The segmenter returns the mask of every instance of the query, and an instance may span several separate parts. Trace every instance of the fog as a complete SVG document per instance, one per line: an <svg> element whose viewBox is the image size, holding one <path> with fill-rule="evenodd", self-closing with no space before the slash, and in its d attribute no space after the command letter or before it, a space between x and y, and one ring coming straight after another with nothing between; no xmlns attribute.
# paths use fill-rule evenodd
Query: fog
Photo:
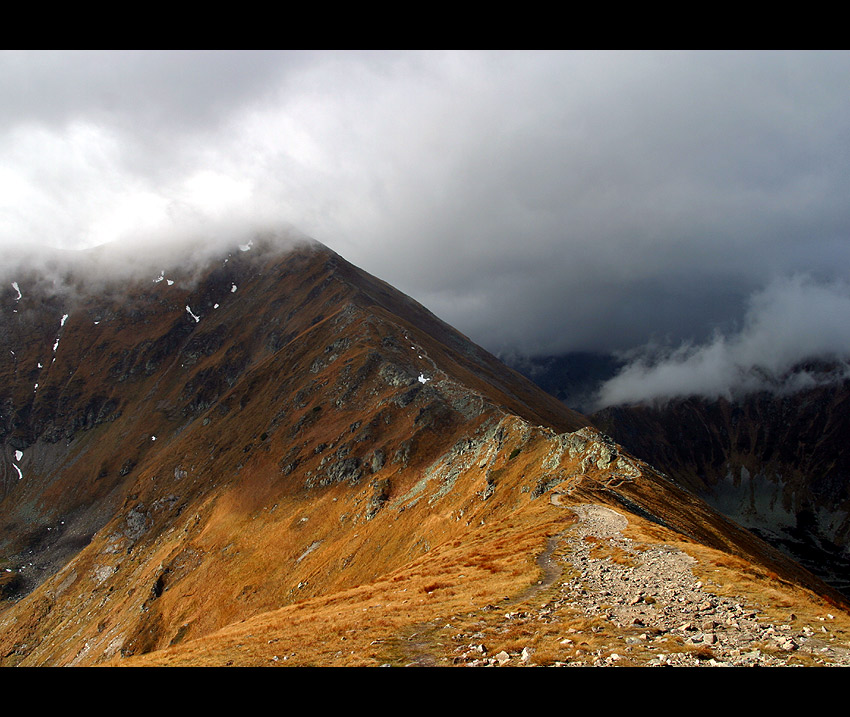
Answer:
<svg viewBox="0 0 850 717"><path fill-rule="evenodd" d="M717 333L708 341L700 344L684 343L674 348L646 345L630 352L628 365L616 376L601 387L596 408L619 404L649 402L660 403L675 397L694 396L731 399L755 391L790 392L850 377L850 322L850 288L846 283L819 284L804 275L775 281L751 297L742 327L732 334ZM826 372L821 365L810 368L799 365L812 358L831 363Z"/></svg>
<svg viewBox="0 0 850 717"><path fill-rule="evenodd" d="M827 340L829 297L840 304L850 268L850 111L850 53L833 52L0 52L0 247L5 268L38 264L46 246L72 251L110 244L104 272L148 269L190 246L197 261L223 243L264 232L309 235L413 297L476 341L496 353L543 354L578 350L631 352L637 362L604 392L607 400L635 400L639 393L655 398L679 391L726 392L754 385L751 368L761 364L772 374L816 351L844 351L843 339ZM814 328L795 318L795 301L821 312Z"/></svg>

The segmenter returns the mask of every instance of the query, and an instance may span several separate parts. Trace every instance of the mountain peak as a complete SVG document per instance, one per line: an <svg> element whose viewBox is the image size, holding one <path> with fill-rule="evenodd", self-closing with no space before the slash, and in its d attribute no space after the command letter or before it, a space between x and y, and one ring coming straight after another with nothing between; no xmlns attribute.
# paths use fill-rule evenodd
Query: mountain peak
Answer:
<svg viewBox="0 0 850 717"><path fill-rule="evenodd" d="M238 623L277 633L264 642L289 641L262 658L263 664L298 653L279 625L301 624L293 609L324 623L312 637L333 632L337 641L297 664L350 664L349 655L337 647L365 612L375 609L374 637L410 614L410 630L429 603L432 618L456 620L471 609L488 611L503 598L543 600L543 591L526 589L538 579L535 558L559 541L583 515L603 514L570 506L605 505L646 541L676 541L694 552L764 566L780 579L829 591L812 577L727 521L592 427L587 419L541 391L410 298L313 241L285 248L259 241L178 266L157 264L101 291L40 292L35 283L3 296L0 311L0 436L3 466L0 499L0 590L0 659L6 664L96 664L179 654L192 665L196 647L225 663L254 664L253 650L235 658L225 636ZM409 660L407 652L387 647L389 662ZM380 612L391 592L394 613Z"/></svg>

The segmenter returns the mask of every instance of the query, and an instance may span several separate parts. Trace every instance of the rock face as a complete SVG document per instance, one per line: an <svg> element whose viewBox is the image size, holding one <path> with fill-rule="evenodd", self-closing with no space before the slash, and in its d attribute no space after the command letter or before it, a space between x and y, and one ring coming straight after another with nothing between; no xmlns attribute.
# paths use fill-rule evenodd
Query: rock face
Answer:
<svg viewBox="0 0 850 717"><path fill-rule="evenodd" d="M603 504L622 512L652 540L656 534L731 557L761 576L825 596L788 600L828 600L841 607L826 586L653 469L404 295L312 242L286 249L259 242L197 266L188 265L97 290L56 289L38 277L10 277L0 313L0 665L87 665L151 659L184 660L189 664L379 664L378 644L393 663L432 664L418 637L421 622L452 617L510 594L522 595L536 574L536 552L563 529L568 505ZM533 665L542 655L530 647L508 661ZM392 641L410 633L403 650Z"/></svg>

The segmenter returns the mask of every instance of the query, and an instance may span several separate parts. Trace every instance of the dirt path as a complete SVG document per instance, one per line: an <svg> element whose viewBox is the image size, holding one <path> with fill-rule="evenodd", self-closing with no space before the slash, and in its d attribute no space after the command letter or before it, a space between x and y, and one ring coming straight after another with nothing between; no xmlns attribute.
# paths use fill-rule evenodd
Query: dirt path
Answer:
<svg viewBox="0 0 850 717"><path fill-rule="evenodd" d="M591 616L603 616L620 629L637 629L639 634L625 638L626 646L668 643L670 637L678 638L688 651L658 653L650 663L673 665L711 664L736 665L785 665L788 657L798 651L807 652L832 664L850 665L850 653L845 646L832 643L825 625L820 626L819 635L813 626L769 623L757 606L747 605L743 599L720 596L694 577L692 570L695 560L679 549L665 545L640 546L621 534L629 522L623 514L601 505L568 506L581 520L567 538L571 551L568 559L578 576L562 585L562 596ZM553 504L561 505L556 495L552 497Z"/></svg>
<svg viewBox="0 0 850 717"><path fill-rule="evenodd" d="M506 605L527 601L542 591L550 587L561 577L563 570L562 564L553 558L553 554L565 536L563 532L549 538L543 552L537 558L537 564L543 572L543 578L529 587L519 595L505 603Z"/></svg>

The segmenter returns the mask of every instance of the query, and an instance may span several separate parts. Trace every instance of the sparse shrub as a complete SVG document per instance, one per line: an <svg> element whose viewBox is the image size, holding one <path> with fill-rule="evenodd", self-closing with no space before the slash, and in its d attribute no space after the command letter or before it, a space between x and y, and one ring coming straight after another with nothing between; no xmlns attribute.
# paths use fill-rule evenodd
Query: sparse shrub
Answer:
<svg viewBox="0 0 850 717"><path fill-rule="evenodd" d="M422 588L423 592L430 593L436 590L451 587L451 585L447 583L441 582L434 582Z"/></svg>
<svg viewBox="0 0 850 717"><path fill-rule="evenodd" d="M692 653L698 660L702 661L706 660L715 659L715 655L711 649L706 646L702 646L692 651Z"/></svg>

